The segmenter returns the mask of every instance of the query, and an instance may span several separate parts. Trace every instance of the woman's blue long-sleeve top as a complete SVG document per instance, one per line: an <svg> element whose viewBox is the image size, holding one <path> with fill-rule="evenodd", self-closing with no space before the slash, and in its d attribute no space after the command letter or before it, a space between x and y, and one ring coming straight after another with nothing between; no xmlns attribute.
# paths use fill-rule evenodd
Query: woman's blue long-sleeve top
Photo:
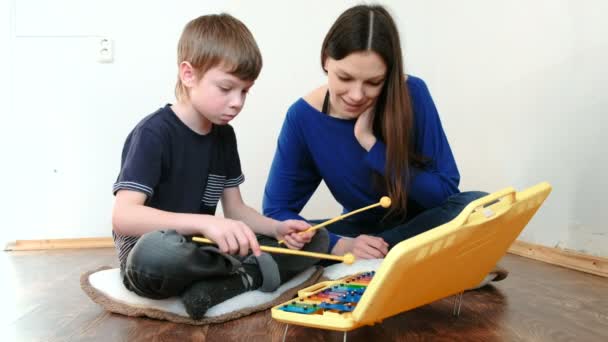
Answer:
<svg viewBox="0 0 608 342"><path fill-rule="evenodd" d="M338 119L322 113L301 98L289 108L278 139L278 144L265 189L263 201L263 213L276 220L303 219L299 214L323 179L331 193L347 212L378 202L379 198L387 194L373 179L373 173L385 174L386 146L379 138L368 153L359 143L354 134L355 119L351 120ZM414 118L414 140L416 153L431 159L423 170L410 166L411 178L407 193L408 201L413 201L423 208L432 208L442 204L451 195L457 193L460 176L436 108L426 84L419 78L410 75L406 80L413 106ZM355 219L365 222L378 221L385 215L386 209L379 208L358 214ZM339 237L331 235L330 239L332 248Z"/></svg>

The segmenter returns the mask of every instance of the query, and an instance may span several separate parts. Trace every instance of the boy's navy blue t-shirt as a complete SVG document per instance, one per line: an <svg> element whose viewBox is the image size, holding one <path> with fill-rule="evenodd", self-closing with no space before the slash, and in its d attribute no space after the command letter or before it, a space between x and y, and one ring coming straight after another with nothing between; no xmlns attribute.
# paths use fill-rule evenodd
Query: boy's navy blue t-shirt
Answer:
<svg viewBox="0 0 608 342"><path fill-rule="evenodd" d="M215 214L217 204L225 188L238 186L244 181L239 158L234 130L230 125L221 126L213 125L211 131L204 136L193 131L180 120L168 104L142 120L127 137L122 153L121 169L113 189L114 194L123 189L141 192L147 195L145 205L161 210L178 213ZM138 238L113 233L122 267L127 256Z"/></svg>

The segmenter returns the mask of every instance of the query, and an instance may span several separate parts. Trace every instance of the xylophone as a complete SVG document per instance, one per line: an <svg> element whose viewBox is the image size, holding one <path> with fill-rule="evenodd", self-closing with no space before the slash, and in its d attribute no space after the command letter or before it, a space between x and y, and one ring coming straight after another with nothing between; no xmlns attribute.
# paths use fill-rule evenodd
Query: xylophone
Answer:
<svg viewBox="0 0 608 342"><path fill-rule="evenodd" d="M544 182L519 192L512 188L507 188L471 202L456 218L445 224L401 242L391 249L375 272L361 273L334 281L321 282L299 291L296 298L273 307L271 311L273 319L287 324L285 329L284 338L290 324L346 332L362 326L376 324L389 317L453 295L458 295L461 301L463 292L479 284L492 269L535 214L551 191L551 185Z"/></svg>
<svg viewBox="0 0 608 342"><path fill-rule="evenodd" d="M361 273L344 278L336 282L333 282L328 286L316 291L308 292L305 290L299 292L299 298L278 307L278 310L295 313L322 315L326 312L345 314L352 312L363 295L374 275L375 271Z"/></svg>

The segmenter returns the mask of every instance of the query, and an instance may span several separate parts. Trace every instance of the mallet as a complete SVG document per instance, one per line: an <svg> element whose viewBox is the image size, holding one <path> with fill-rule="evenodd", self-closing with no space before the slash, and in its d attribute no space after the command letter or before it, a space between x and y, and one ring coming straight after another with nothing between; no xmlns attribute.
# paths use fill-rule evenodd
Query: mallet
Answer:
<svg viewBox="0 0 608 342"><path fill-rule="evenodd" d="M383 196L378 203L373 204L353 211L334 218L321 223L311 227L304 231L297 233L300 234L305 233L311 231L321 228L350 216L361 212L367 210L380 206L387 208L391 206L391 200L388 196ZM283 244L285 240L278 240L279 244Z"/></svg>
<svg viewBox="0 0 608 342"><path fill-rule="evenodd" d="M343 256L339 256L335 255L320 253L310 252L298 250L294 250L285 248L274 247L261 245L260 248L263 251L270 253L286 254L302 256L323 259L340 261L346 264L352 264L355 260L355 256L351 253L347 253ZM199 243L216 244L211 240L200 237L193 237L192 240Z"/></svg>

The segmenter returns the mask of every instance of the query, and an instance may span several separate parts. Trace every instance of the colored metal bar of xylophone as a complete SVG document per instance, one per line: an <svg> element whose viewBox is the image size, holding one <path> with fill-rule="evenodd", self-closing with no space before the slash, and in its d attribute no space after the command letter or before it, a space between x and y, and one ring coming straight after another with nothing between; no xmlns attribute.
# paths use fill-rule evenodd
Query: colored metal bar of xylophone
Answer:
<svg viewBox="0 0 608 342"><path fill-rule="evenodd" d="M297 298L289 303L278 308L283 311L308 315L313 314L322 314L326 311L334 312L339 314L353 311L358 303L375 273L374 271L357 274L344 279L338 284L323 288L316 292L305 297Z"/></svg>

